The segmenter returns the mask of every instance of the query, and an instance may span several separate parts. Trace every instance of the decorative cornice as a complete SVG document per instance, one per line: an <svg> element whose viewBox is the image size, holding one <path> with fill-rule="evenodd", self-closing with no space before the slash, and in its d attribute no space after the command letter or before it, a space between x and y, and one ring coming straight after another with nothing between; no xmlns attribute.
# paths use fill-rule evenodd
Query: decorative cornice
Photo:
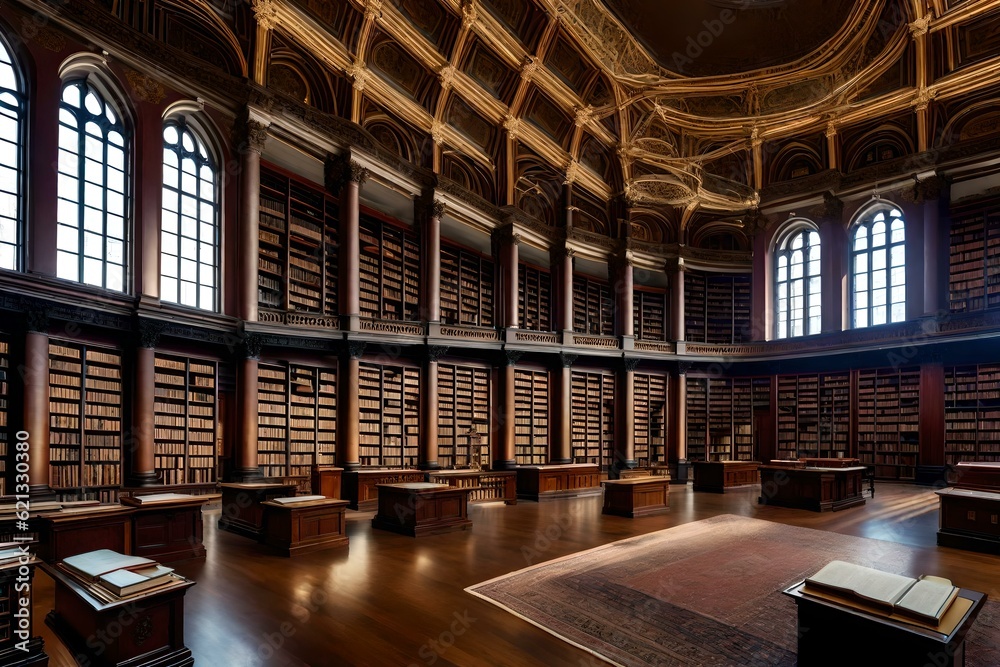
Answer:
<svg viewBox="0 0 1000 667"><path fill-rule="evenodd" d="M252 7L257 25L266 30L271 30L279 24L277 4L272 0L252 0Z"/></svg>
<svg viewBox="0 0 1000 667"><path fill-rule="evenodd" d="M359 187L363 186L370 174L369 170L345 155L328 154L324 167L325 188L333 194L339 193L347 183L357 183Z"/></svg>

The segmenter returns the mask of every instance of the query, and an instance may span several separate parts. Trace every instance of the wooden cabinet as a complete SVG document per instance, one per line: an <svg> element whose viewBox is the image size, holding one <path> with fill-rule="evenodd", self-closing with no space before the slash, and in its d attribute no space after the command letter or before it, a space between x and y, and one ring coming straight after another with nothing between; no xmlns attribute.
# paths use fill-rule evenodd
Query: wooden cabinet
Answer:
<svg viewBox="0 0 1000 667"><path fill-rule="evenodd" d="M937 535L937 545L988 553L1000 554L1000 493L975 489L955 488L937 489L940 502L939 529Z"/></svg>
<svg viewBox="0 0 1000 667"><path fill-rule="evenodd" d="M468 489L426 482L378 484L378 511L372 522L373 527L388 530L415 537L465 529L473 525L467 514Z"/></svg>
<svg viewBox="0 0 1000 667"><path fill-rule="evenodd" d="M651 476L636 478L604 481L604 504L602 513L633 518L664 513L669 510L669 476Z"/></svg>
<svg viewBox="0 0 1000 667"><path fill-rule="evenodd" d="M419 482L424 482L427 474L421 470L405 469L369 470L361 470L347 471L343 472L342 485L343 498L348 501L348 508L367 512L378 508L378 486L384 484Z"/></svg>
<svg viewBox="0 0 1000 667"><path fill-rule="evenodd" d="M694 474L694 490L720 493L724 493L726 488L755 484L759 481L758 469L761 463L754 461L695 461L692 463Z"/></svg>
<svg viewBox="0 0 1000 667"><path fill-rule="evenodd" d="M758 503L769 505L818 511L839 510L865 504L863 493L863 478L866 468L861 466L842 468L796 468L783 466L761 465L760 470L761 492Z"/></svg>
<svg viewBox="0 0 1000 667"><path fill-rule="evenodd" d="M133 508L115 505L109 508L101 506L41 514L37 518L40 540L37 550L39 557L47 563L55 563L69 556L99 549L108 549L122 553L130 553L132 545L131 531Z"/></svg>
<svg viewBox="0 0 1000 667"><path fill-rule="evenodd" d="M277 497L295 496L297 487L296 483L225 483L220 485L222 492L222 509L218 527L256 540L260 538L263 521L263 512L262 503Z"/></svg>
<svg viewBox="0 0 1000 667"><path fill-rule="evenodd" d="M202 506L217 496L197 496L176 494L176 497L147 503L139 498L124 497L122 503L133 507L131 535L131 554L146 557L164 563L205 558L206 554L203 538Z"/></svg>
<svg viewBox="0 0 1000 667"><path fill-rule="evenodd" d="M595 464L568 464L558 465L521 466L517 470L517 495L520 500L543 501L562 498L598 495L602 493L599 467Z"/></svg>
<svg viewBox="0 0 1000 667"><path fill-rule="evenodd" d="M294 556L320 550L348 546L345 516L347 501L327 498L322 500L311 500L295 503L278 503L270 500L262 503L263 513L262 542L285 556Z"/></svg>
<svg viewBox="0 0 1000 667"><path fill-rule="evenodd" d="M314 495L321 495L328 498L337 499L341 498L342 479L343 469L335 466L317 465L313 465L311 471L311 493Z"/></svg>

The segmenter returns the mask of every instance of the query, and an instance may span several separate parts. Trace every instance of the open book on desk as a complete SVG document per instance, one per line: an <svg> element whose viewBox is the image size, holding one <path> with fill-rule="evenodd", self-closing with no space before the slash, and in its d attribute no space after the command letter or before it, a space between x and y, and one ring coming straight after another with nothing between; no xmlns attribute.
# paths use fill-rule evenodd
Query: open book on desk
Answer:
<svg viewBox="0 0 1000 667"><path fill-rule="evenodd" d="M937 625L959 593L959 589L943 578L930 576L914 578L882 571L842 561L832 561L811 577L806 578L804 592L809 593L810 589L840 595L850 600L856 600L872 604L886 612Z"/></svg>

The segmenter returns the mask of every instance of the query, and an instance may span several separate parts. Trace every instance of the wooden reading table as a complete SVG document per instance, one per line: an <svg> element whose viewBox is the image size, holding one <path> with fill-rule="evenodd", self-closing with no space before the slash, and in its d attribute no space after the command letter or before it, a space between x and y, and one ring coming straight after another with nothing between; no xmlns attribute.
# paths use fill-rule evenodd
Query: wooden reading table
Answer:
<svg viewBox="0 0 1000 667"><path fill-rule="evenodd" d="M345 515L348 501L339 499L323 498L321 499L304 499L298 502L283 503L272 500L262 503L263 513L262 542L286 556L293 556L325 549L348 546Z"/></svg>
<svg viewBox="0 0 1000 667"><path fill-rule="evenodd" d="M728 461L692 461L694 477L693 490L720 493L724 493L726 489L741 486L756 484L759 480L758 468L761 464L756 461Z"/></svg>
<svg viewBox="0 0 1000 667"><path fill-rule="evenodd" d="M669 495L670 476L649 476L624 479L604 481L604 504L602 513L633 518L664 513L669 510Z"/></svg>
<svg viewBox="0 0 1000 667"><path fill-rule="evenodd" d="M263 503L276 497L296 496L297 483L278 483L258 482L256 483L227 483L219 484L222 490L221 515L218 524L219 528L256 540L260 539L263 519Z"/></svg>
<svg viewBox="0 0 1000 667"><path fill-rule="evenodd" d="M760 465L761 487L760 504L810 510L818 512L843 509L865 504L863 493L863 478L866 468L861 466L829 468L817 467L788 467L784 465Z"/></svg>
<svg viewBox="0 0 1000 667"><path fill-rule="evenodd" d="M55 563L67 557L99 549L107 549L126 554L132 553L132 516L134 508L115 504L69 507L56 511L40 513L35 520L38 526L39 542L36 552L45 563Z"/></svg>
<svg viewBox="0 0 1000 667"><path fill-rule="evenodd" d="M378 484L378 511L372 522L373 527L388 530L415 537L465 529L472 525L467 512L469 489L426 482Z"/></svg>
<svg viewBox="0 0 1000 667"><path fill-rule="evenodd" d="M517 499L536 501L545 501L563 498L592 496L601 494L600 471L598 464L552 464L544 465L521 466L517 468Z"/></svg>
<svg viewBox="0 0 1000 667"><path fill-rule="evenodd" d="M935 491L940 500L939 527L937 534L937 545L987 553L1000 554L1000 493L966 488L951 487Z"/></svg>
<svg viewBox="0 0 1000 667"><path fill-rule="evenodd" d="M121 497L121 503L132 507L131 554L150 558L162 563L175 562L190 559L204 559L206 554L203 538L202 506L218 496L212 495L196 495L172 493L163 493Z"/></svg>
<svg viewBox="0 0 1000 667"><path fill-rule="evenodd" d="M184 594L195 582L183 579L170 586L155 589L110 602L102 600L83 585L54 566L46 564L41 567L55 582L54 609L46 616L46 622L66 645L73 655L86 657L88 665L96 667L193 667L194 661L191 651L184 646Z"/></svg>
<svg viewBox="0 0 1000 667"><path fill-rule="evenodd" d="M501 501L508 505L516 504L517 500L516 491L516 481L517 475L515 471L485 471L463 470L437 470L427 472L428 481L447 484L451 486L469 489L469 503L478 502Z"/></svg>
<svg viewBox="0 0 1000 667"><path fill-rule="evenodd" d="M378 486L385 484L420 482L426 481L426 472L412 469L358 469L360 470L345 471L342 476L342 498L349 501L348 507L353 510L370 511L378 508Z"/></svg>
<svg viewBox="0 0 1000 667"><path fill-rule="evenodd" d="M966 635L984 605L987 595L962 588L937 629L902 621L861 605L851 605L803 593L804 581L782 591L796 601L798 625L798 665L891 665L895 667L923 667L927 665L961 667L964 663L964 643Z"/></svg>

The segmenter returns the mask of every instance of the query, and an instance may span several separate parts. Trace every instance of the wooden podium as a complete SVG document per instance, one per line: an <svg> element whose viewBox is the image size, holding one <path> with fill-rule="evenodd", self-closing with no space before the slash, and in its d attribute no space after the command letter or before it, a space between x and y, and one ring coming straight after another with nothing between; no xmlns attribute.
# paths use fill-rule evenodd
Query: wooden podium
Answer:
<svg viewBox="0 0 1000 667"><path fill-rule="evenodd" d="M378 484L378 512L372 520L372 527L388 530L415 537L465 529L472 526L467 511L469 489L427 482Z"/></svg>
<svg viewBox="0 0 1000 667"><path fill-rule="evenodd" d="M263 522L263 503L277 497L295 496L297 488L296 483L275 483L262 482L258 483L226 483L220 484L222 491L222 511L218 524L219 528L256 540L260 540Z"/></svg>
<svg viewBox="0 0 1000 667"><path fill-rule="evenodd" d="M796 601L798 624L798 665L891 665L895 667L961 667L964 663L964 643L966 635L985 603L986 594L960 588L959 597L951 604L956 605L964 599L967 608L957 616L955 627L946 632L941 632L919 625L899 621L884 615L806 594L802 591L804 581L782 591Z"/></svg>
<svg viewBox="0 0 1000 667"><path fill-rule="evenodd" d="M157 589L112 602L105 602L97 598L82 585L54 566L46 564L42 568L55 582L55 606L46 618L46 622L74 655L86 658L85 664L95 667L193 667L194 661L191 651L184 646L184 594L195 582L186 580L165 588Z"/></svg>
<svg viewBox="0 0 1000 667"><path fill-rule="evenodd" d="M213 497L168 493L121 498L122 504L132 506L131 554L150 558L162 563L175 562L190 559L205 559L206 553L203 538L202 506Z"/></svg>
<svg viewBox="0 0 1000 667"><path fill-rule="evenodd" d="M292 503L281 503L270 501L262 502L263 514L262 542L283 555L289 557L324 549L347 546L345 513L349 501L337 499L325 498Z"/></svg>

